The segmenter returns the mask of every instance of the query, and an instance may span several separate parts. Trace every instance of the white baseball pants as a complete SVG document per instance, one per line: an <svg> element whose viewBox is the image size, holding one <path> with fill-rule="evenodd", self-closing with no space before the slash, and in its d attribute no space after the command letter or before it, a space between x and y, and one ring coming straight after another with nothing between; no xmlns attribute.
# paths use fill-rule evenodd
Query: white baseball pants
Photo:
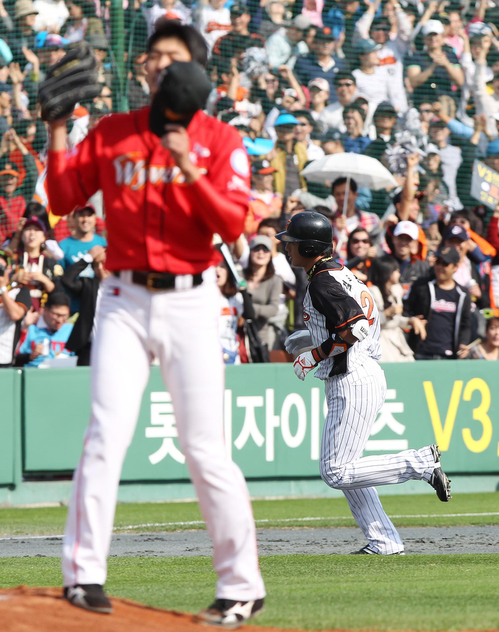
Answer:
<svg viewBox="0 0 499 632"><path fill-rule="evenodd" d="M244 601L262 598L265 593L258 562L254 519L245 480L240 470L227 455L223 434L223 408L224 368L218 334L219 305L220 295L216 284L214 268L203 273L204 281L199 287L178 291L154 292L112 276L104 281L98 310L96 336L92 349L92 367L91 386L92 412L81 459L73 479L73 488L63 545L64 586L79 584L105 584L107 571L106 560L111 539L119 481L123 462L134 433L144 390L147 385L152 355L159 358L163 379L172 398L180 446L184 454L214 548L214 567L218 577L216 597Z"/></svg>
<svg viewBox="0 0 499 632"><path fill-rule="evenodd" d="M403 551L404 547L397 530L383 509L375 486L399 483L412 479L429 481L435 465L433 456L429 446L418 450L408 450L396 454L372 456L361 458L373 425L384 402L386 394L386 379L383 371L375 360L369 358L362 366L347 375L326 379L326 392L328 411L322 436L320 470L323 480L331 487L344 492L355 520L368 540L370 549L379 554L391 554Z"/></svg>

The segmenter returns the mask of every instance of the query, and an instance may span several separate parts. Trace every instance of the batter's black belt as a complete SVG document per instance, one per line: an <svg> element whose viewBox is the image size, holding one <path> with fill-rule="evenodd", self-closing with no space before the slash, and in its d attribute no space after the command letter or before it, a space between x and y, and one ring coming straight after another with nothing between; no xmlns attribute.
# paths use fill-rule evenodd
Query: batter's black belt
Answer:
<svg viewBox="0 0 499 632"><path fill-rule="evenodd" d="M131 270L133 271L117 271L113 272L114 276L123 278L125 274L129 277L132 283L146 287L149 291L182 290L190 289L199 285L203 282L202 274L188 275L178 275L166 272L148 272Z"/></svg>

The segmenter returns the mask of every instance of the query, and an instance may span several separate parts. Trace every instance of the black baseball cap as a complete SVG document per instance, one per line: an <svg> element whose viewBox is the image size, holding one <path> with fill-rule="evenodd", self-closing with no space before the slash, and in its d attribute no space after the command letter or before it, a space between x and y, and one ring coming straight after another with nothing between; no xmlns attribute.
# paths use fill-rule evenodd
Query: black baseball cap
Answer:
<svg viewBox="0 0 499 632"><path fill-rule="evenodd" d="M193 61L187 62L176 61L163 70L161 82L152 102L149 118L149 129L159 137L165 134L164 128L167 123L176 123L187 127L196 112L204 108L212 88L211 82L202 66Z"/></svg>
<svg viewBox="0 0 499 632"><path fill-rule="evenodd" d="M467 231L463 226L458 224L454 224L448 228L444 235L444 241L455 238L459 239L463 242L469 240L469 235Z"/></svg>
<svg viewBox="0 0 499 632"><path fill-rule="evenodd" d="M263 160L259 161L252 162L252 173L255 175L269 175L274 173L278 170L271 166L269 160Z"/></svg>
<svg viewBox="0 0 499 632"><path fill-rule="evenodd" d="M335 85L341 81L346 80L351 80L356 86L356 81L355 77L352 73L348 71L344 71L340 70L335 75L333 79L333 84Z"/></svg>
<svg viewBox="0 0 499 632"><path fill-rule="evenodd" d="M438 259L442 259L446 264L453 264L457 265L460 261L460 257L459 253L455 247L449 246L444 246L435 253L435 257Z"/></svg>
<svg viewBox="0 0 499 632"><path fill-rule="evenodd" d="M249 10L247 6L245 4L241 3L235 3L230 9L230 16L233 17L238 17L244 14L249 14Z"/></svg>
<svg viewBox="0 0 499 632"><path fill-rule="evenodd" d="M316 33L314 39L316 41L334 41L334 36L332 31L330 27L325 27L321 29L319 28Z"/></svg>
<svg viewBox="0 0 499 632"><path fill-rule="evenodd" d="M396 117L397 113L394 107L390 102L384 101L379 104L376 109L374 113L374 118L377 116L385 116Z"/></svg>
<svg viewBox="0 0 499 632"><path fill-rule="evenodd" d="M343 135L340 131L340 130L333 128L329 128L321 137L321 142L324 143L334 141L342 141L343 139Z"/></svg>

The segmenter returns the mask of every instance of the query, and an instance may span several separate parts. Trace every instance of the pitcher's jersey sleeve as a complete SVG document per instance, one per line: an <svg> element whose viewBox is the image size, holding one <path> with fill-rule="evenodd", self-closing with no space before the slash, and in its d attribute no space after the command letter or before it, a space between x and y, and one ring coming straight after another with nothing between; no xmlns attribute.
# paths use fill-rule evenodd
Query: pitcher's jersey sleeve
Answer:
<svg viewBox="0 0 499 632"><path fill-rule="evenodd" d="M339 282L334 279L326 270L314 276L309 286L309 292L312 303L315 309L320 313L326 317L328 328L332 333L338 332L351 327L357 320L366 319L365 315L357 301L346 293Z"/></svg>

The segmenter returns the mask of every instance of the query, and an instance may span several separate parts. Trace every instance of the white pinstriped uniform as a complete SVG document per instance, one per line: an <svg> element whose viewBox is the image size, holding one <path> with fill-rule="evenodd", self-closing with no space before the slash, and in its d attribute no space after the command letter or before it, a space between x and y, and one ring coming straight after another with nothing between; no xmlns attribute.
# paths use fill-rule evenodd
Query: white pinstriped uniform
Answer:
<svg viewBox="0 0 499 632"><path fill-rule="evenodd" d="M399 483L412 479L429 481L435 466L434 456L429 446L418 450L408 450L397 454L362 457L372 427L384 402L386 391L385 374L377 362L381 354L379 339L380 333L379 313L367 287L348 270L333 263L320 265L307 289L303 304L305 323L311 335L314 346L318 346L331 337L343 342L334 332L345 328L345 323L366 317L370 324L368 337L348 348L346 352L333 356L340 348L333 348L332 356L321 362L315 376L325 381L328 412L322 436L320 470L323 479L330 487L344 491L354 518L369 542L369 549L378 554L392 554L402 552L404 547L397 530L383 509L375 486ZM356 301L356 305L344 297L345 293ZM343 304L340 310L335 303Z"/></svg>

